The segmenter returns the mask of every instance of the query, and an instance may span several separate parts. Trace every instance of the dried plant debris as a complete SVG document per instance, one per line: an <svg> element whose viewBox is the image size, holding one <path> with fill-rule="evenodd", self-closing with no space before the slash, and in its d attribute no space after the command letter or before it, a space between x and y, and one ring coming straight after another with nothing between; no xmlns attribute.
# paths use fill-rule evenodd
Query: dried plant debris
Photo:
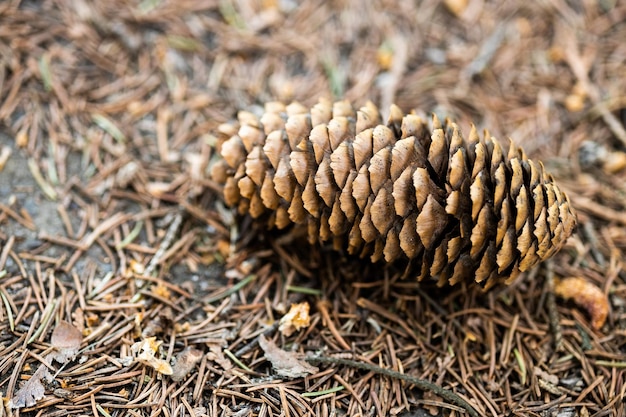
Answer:
<svg viewBox="0 0 626 417"><path fill-rule="evenodd" d="M47 381L51 380L52 376L45 364L40 364L35 372L20 388L9 401L9 408L16 409L33 406L45 396L45 387L42 382L42 380Z"/></svg>
<svg viewBox="0 0 626 417"><path fill-rule="evenodd" d="M292 304L289 311L280 319L279 330L284 336L288 337L301 329L308 327L310 324L310 317L309 313L310 307L308 302L298 303Z"/></svg>
<svg viewBox="0 0 626 417"><path fill-rule="evenodd" d="M198 362L202 359L203 353L201 350L195 348L187 347L176 356L174 363L172 367L173 371L170 377L173 381L181 381L194 369Z"/></svg>
<svg viewBox="0 0 626 417"><path fill-rule="evenodd" d="M74 326L72 324L61 320L55 328L51 336L51 345L55 350L51 355L52 358L58 362L65 363L76 358L83 338L82 333Z"/></svg>
<svg viewBox="0 0 626 417"><path fill-rule="evenodd" d="M498 283L510 282L516 275L558 252L572 232L577 220L568 199L540 163L527 158L523 150L511 145L508 154L504 153L499 142L487 132L481 138L473 126L466 141L455 123L447 119L442 124L435 115L431 126L415 114L403 115L398 107L392 106L387 124L382 124L379 110L371 102L356 112L347 100L333 103L322 100L310 110L299 104L267 103L262 117L241 111L236 125L222 125L220 131L222 160L212 166L212 177L224 185L224 200L256 218L269 217L269 225L283 228L293 223L307 226L310 241L332 241L336 249L345 248L351 253L391 262L401 259L414 261L419 280L433 276L441 285L473 280L488 288Z"/></svg>
<svg viewBox="0 0 626 417"><path fill-rule="evenodd" d="M75 359L79 351L80 346L82 342L82 333L74 326L71 323L61 320L54 329L51 335L50 343L53 350L43 358L46 363L41 363L33 375L21 387L14 395L10 402L10 408L16 408L31 407L44 397L45 391L45 387L41 381L49 382L53 380L53 377L49 370L53 360L63 364Z"/></svg>
<svg viewBox="0 0 626 417"><path fill-rule="evenodd" d="M158 372L165 375L173 375L173 370L170 364L166 361L159 357L161 355L160 348L162 341L157 341L155 337L150 337L137 342L131 346L131 350L135 356L135 358L138 362L153 368Z"/></svg>
<svg viewBox="0 0 626 417"><path fill-rule="evenodd" d="M555 294L560 297L566 299L570 299L575 303L587 311L591 319L591 324L594 329L600 329L604 324L609 312L609 303L607 295L598 287L582 277L569 277L555 281Z"/></svg>
<svg viewBox="0 0 626 417"><path fill-rule="evenodd" d="M303 377L317 373L319 369L303 360L299 359L299 355L295 352L289 352L281 349L271 340L266 339L263 335L259 335L259 345L264 352L265 358L271 363L274 370L279 376L285 377L290 379Z"/></svg>

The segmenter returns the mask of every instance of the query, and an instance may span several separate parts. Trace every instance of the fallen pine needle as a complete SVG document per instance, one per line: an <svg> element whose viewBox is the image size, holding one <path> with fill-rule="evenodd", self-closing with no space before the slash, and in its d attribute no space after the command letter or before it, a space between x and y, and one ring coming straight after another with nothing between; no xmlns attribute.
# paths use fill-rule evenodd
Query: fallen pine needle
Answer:
<svg viewBox="0 0 626 417"><path fill-rule="evenodd" d="M514 349L514 354L517 361L520 369L521 379L521 384L525 386L526 380L526 368L524 360L521 354L517 348Z"/></svg>
<svg viewBox="0 0 626 417"><path fill-rule="evenodd" d="M292 292L311 295L315 295L319 296L323 294L322 290L317 289L299 286L293 286L289 285L288 287L287 285L287 291Z"/></svg>
<svg viewBox="0 0 626 417"><path fill-rule="evenodd" d="M118 143L122 143L126 142L126 137L122 132L110 119L105 116L100 114L94 113L92 116L92 120L102 129L111 135Z"/></svg>
<svg viewBox="0 0 626 417"><path fill-rule="evenodd" d="M624 362L607 361L603 360L597 360L593 362L597 365L609 367L614 368L626 368L626 361Z"/></svg>
<svg viewBox="0 0 626 417"><path fill-rule="evenodd" d="M131 231L119 244L115 246L115 249L118 250L125 248L128 244L132 243L134 239L138 236L143 226L143 221L140 221L135 224L135 226Z"/></svg>
<svg viewBox="0 0 626 417"><path fill-rule="evenodd" d="M36 161L33 157L28 160L28 166L32 176L39 186L44 194L51 200L57 200L57 193L54 189L44 178Z"/></svg>
<svg viewBox="0 0 626 417"><path fill-rule="evenodd" d="M346 388L342 385L339 385L339 386L324 390L320 391L302 393L301 396L306 397L316 397L325 395L341 391Z"/></svg>
<svg viewBox="0 0 626 417"><path fill-rule="evenodd" d="M0 296L2 299L4 304L7 311L7 315L11 331L15 331L15 326L14 322L13 313L11 306L6 294L5 293L4 289L0 289ZM7 271L3 271L1 272L5 272Z"/></svg>
<svg viewBox="0 0 626 417"><path fill-rule="evenodd" d="M222 299L229 296L234 293L238 291L247 285L255 279L257 275L249 275L242 280L225 291L221 293L209 298L204 301L207 303L211 303Z"/></svg>
<svg viewBox="0 0 626 417"><path fill-rule="evenodd" d="M236 365L245 370L250 372L254 372L253 371L239 360L230 350L226 349L223 350L223 351L225 355L229 357Z"/></svg>

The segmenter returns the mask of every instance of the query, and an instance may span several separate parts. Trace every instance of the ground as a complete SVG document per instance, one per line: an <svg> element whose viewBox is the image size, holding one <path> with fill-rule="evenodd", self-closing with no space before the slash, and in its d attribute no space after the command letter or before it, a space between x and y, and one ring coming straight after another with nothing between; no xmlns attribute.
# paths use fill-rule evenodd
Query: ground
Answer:
<svg viewBox="0 0 626 417"><path fill-rule="evenodd" d="M0 3L0 390L4 399L3 415L201 416L466 415L495 416L626 416L626 276L621 265L625 250L626 104L626 5L617 1L494 2L481 0L417 1L161 0L89 2L85 0L7 1ZM214 136L219 124L233 120L240 109L258 112L266 102L275 100L313 105L320 97L350 100L360 107L369 99L385 110L394 102L403 109L453 117L467 133L470 123L523 147L531 158L541 160L568 194L578 214L578 229L555 258L518 278L513 285L484 293L472 284L440 289L400 278L393 266L376 265L307 243L294 234L269 231L223 205L219 186L207 176L207 161L215 157ZM310 324L288 336L277 324L295 302L308 304ZM572 276L581 288L574 302L555 296L555 286Z"/></svg>

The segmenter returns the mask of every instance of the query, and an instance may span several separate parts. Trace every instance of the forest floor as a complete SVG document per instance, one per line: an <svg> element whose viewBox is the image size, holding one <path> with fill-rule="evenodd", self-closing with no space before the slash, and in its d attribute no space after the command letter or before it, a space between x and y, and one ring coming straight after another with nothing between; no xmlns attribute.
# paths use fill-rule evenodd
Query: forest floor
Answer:
<svg viewBox="0 0 626 417"><path fill-rule="evenodd" d="M0 3L0 386L4 401L0 416L426 416L626 416L626 186L626 3L614 1L463 1L251 0L33 1L7 0ZM270 100L314 105L320 97L351 100L358 107L371 100L384 110L392 104L454 118L467 134L471 122L501 139L510 138L532 158L541 160L568 194L578 214L578 229L553 259L520 276L512 285L485 293L471 284L442 289L402 279L397 271L309 244L288 233L268 232L223 206L218 187L205 175L218 125L233 120L239 109L257 112ZM554 296L554 282L573 276L582 289L575 301ZM302 310L292 322L309 325L291 334L277 325L295 303Z"/></svg>

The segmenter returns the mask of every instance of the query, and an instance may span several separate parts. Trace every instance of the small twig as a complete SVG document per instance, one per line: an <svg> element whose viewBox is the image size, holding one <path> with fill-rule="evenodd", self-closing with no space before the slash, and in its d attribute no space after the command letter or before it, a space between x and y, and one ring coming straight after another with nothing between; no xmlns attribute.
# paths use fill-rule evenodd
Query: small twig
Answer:
<svg viewBox="0 0 626 417"><path fill-rule="evenodd" d="M501 24L496 28L484 42L477 55L464 70L463 75L469 79L477 75L481 74L490 63L505 39L506 29L505 25Z"/></svg>
<svg viewBox="0 0 626 417"><path fill-rule="evenodd" d="M605 102L602 101L592 100L595 101L594 106L590 111L590 113L593 117L599 115L603 120L607 126L618 140L622 141L622 144L626 146L626 131L619 120L615 115L611 113Z"/></svg>
<svg viewBox="0 0 626 417"><path fill-rule="evenodd" d="M626 226L626 212L615 210L602 204L596 202L589 198L576 194L572 196L573 198L573 206L582 211L585 211L601 219L611 222L616 222Z"/></svg>
<svg viewBox="0 0 626 417"><path fill-rule="evenodd" d="M321 356L308 356L304 358L307 362L316 363L324 363L336 365L341 365L363 370L392 378L401 380L416 386L419 390L430 391L442 398L459 406L465 409L470 416L475 417L479 417L478 413L473 406L452 391L443 388L428 381L407 375L399 372L369 364L352 360Z"/></svg>
<svg viewBox="0 0 626 417"><path fill-rule="evenodd" d="M548 315L550 328L554 338L554 347L556 351L560 351L563 346L563 339L562 330L560 324L560 319L556 304L554 289L555 286L554 279L553 263L549 259L546 263L546 277L547 293L546 304Z"/></svg>
<svg viewBox="0 0 626 417"><path fill-rule="evenodd" d="M603 255L599 249L599 244L597 236L595 233L594 226L591 220L590 220L582 224L581 232L585 237L588 241L590 245L590 252L595 261L602 267L605 267L606 261Z"/></svg>
<svg viewBox="0 0 626 417"><path fill-rule="evenodd" d="M182 211L179 211L176 215L169 227L165 236L162 242L154 256L151 260L145 271L145 275L151 275L157 265L161 260L163 256L167 251L173 242L177 234L183 218Z"/></svg>

